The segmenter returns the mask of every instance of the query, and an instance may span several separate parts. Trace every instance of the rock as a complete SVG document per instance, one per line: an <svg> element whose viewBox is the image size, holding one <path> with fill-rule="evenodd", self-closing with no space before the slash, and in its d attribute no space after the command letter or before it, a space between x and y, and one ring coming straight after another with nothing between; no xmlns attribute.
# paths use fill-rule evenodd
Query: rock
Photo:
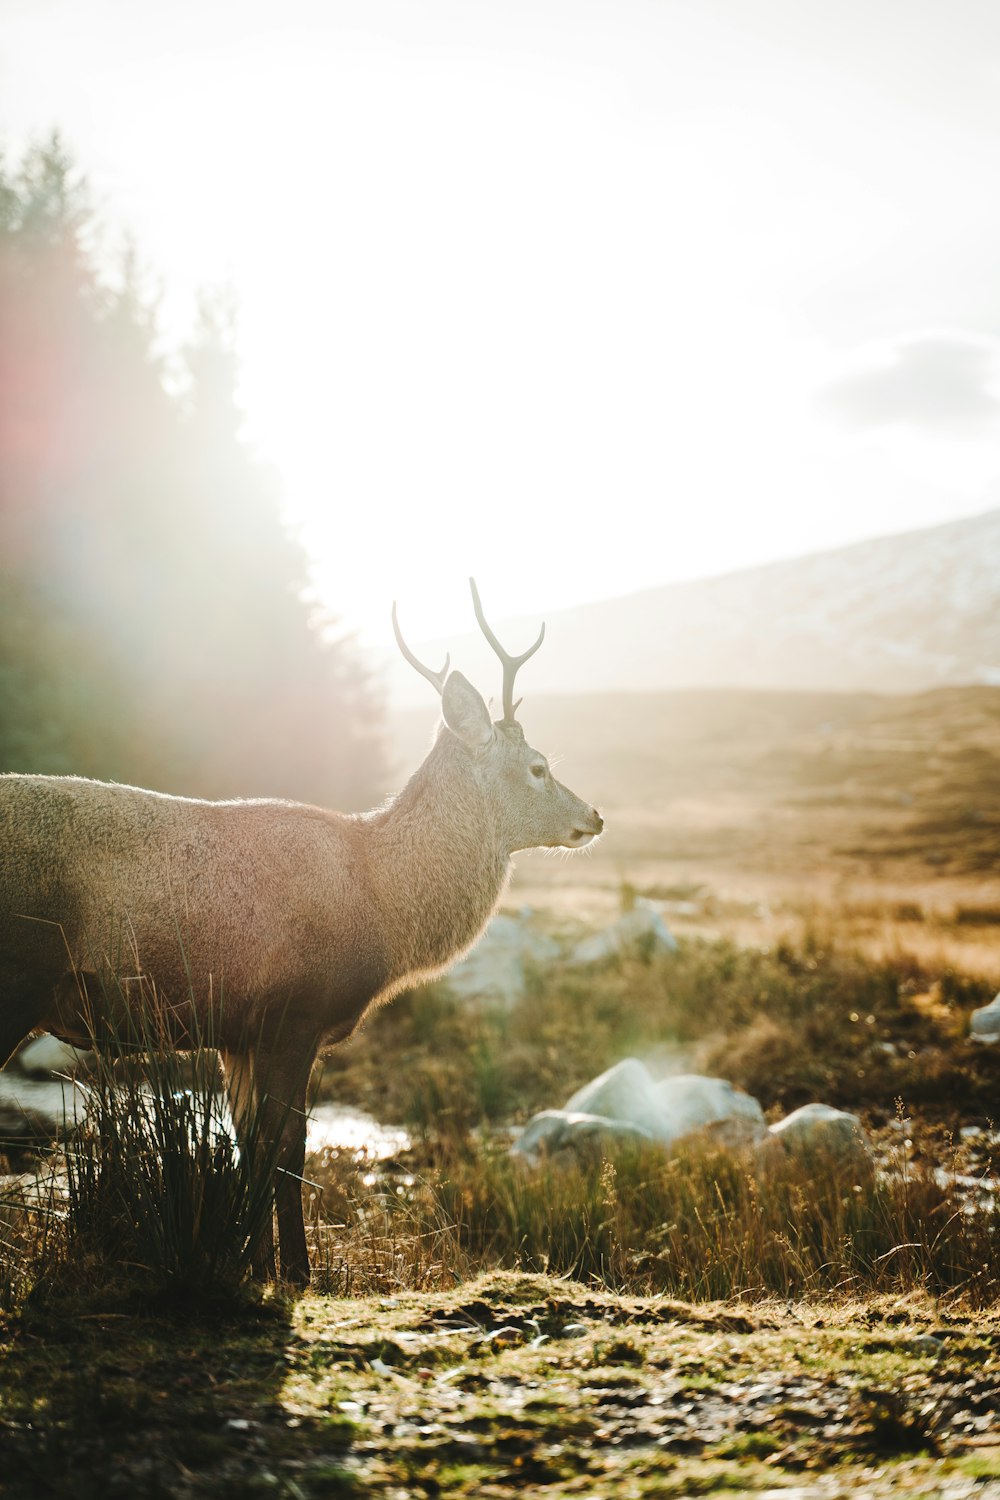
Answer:
<svg viewBox="0 0 1000 1500"><path fill-rule="evenodd" d="M973 1011L970 1020L970 1037L974 1040L988 1044L1000 1041L1000 992L988 1005Z"/></svg>
<svg viewBox="0 0 1000 1500"><path fill-rule="evenodd" d="M725 1080L690 1074L673 1075L655 1083L645 1066L636 1059L625 1059L577 1091L566 1103L565 1109L606 1117L641 1128L657 1141L668 1145L695 1131L735 1121L733 1134L739 1139L754 1138L767 1130L760 1104Z"/></svg>
<svg viewBox="0 0 1000 1500"><path fill-rule="evenodd" d="M652 1137L648 1131L637 1125L596 1114L565 1110L547 1110L535 1115L511 1147L511 1153L520 1156L533 1163L543 1156L550 1156L556 1152L602 1141L609 1144L625 1140L640 1141L651 1141Z"/></svg>
<svg viewBox="0 0 1000 1500"><path fill-rule="evenodd" d="M565 1111L603 1117L636 1126L655 1138L661 1138L664 1121L663 1107L649 1070L638 1059L628 1058L618 1063L573 1093L564 1106Z"/></svg>
<svg viewBox="0 0 1000 1500"><path fill-rule="evenodd" d="M54 1075L70 1076L81 1070L88 1070L93 1064L93 1052L78 1049L50 1034L44 1034L31 1039L16 1055L12 1063L21 1073L33 1078L50 1077Z"/></svg>
<svg viewBox="0 0 1000 1500"><path fill-rule="evenodd" d="M945 1345L943 1340L931 1334L921 1334L913 1337L910 1342L910 1348L917 1353L934 1357L939 1357L945 1352Z"/></svg>
<svg viewBox="0 0 1000 1500"><path fill-rule="evenodd" d="M477 1342L480 1347L487 1346L496 1349L516 1347L525 1343L525 1337L523 1329L514 1325L505 1325L483 1335Z"/></svg>
<svg viewBox="0 0 1000 1500"><path fill-rule="evenodd" d="M770 1127L770 1136L780 1141L787 1150L803 1154L818 1150L830 1150L870 1161L872 1149L857 1115L817 1102L812 1102L797 1109L780 1121Z"/></svg>
<svg viewBox="0 0 1000 1500"><path fill-rule="evenodd" d="M476 947L449 972L447 981L454 994L464 999L491 999L511 1007L525 994L527 965L552 962L560 956L560 948L554 940L534 929L530 922L530 910L526 909L516 917L501 915L494 917Z"/></svg>
<svg viewBox="0 0 1000 1500"><path fill-rule="evenodd" d="M568 961L575 965L586 965L599 962L609 957L630 953L654 954L677 951L677 943L656 906L646 898L636 898L634 905L605 930L582 940L572 949Z"/></svg>
<svg viewBox="0 0 1000 1500"><path fill-rule="evenodd" d="M667 1147L696 1132L708 1131L717 1141L730 1146L758 1140L768 1133L759 1103L724 1080L687 1074L670 1077L656 1083L639 1059L625 1059L575 1092L562 1110L546 1110L533 1118L512 1150L530 1160L604 1136L608 1139L649 1139Z"/></svg>
<svg viewBox="0 0 1000 1500"><path fill-rule="evenodd" d="M669 1124L668 1140L677 1140L694 1132L707 1130L721 1144L736 1145L762 1138L767 1132L766 1122L759 1102L724 1079L685 1074L668 1077L654 1086Z"/></svg>

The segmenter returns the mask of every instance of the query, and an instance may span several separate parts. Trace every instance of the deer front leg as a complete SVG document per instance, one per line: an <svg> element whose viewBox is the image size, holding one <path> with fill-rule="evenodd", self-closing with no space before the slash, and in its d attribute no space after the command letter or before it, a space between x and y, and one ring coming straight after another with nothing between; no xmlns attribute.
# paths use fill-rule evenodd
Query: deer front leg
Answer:
<svg viewBox="0 0 1000 1500"><path fill-rule="evenodd" d="M254 1144L264 1147L265 1138L262 1105L256 1084L253 1052L248 1051L221 1053L230 1108L237 1140L242 1151L247 1151ZM272 1212L268 1212L251 1248L251 1268L254 1279L262 1282L273 1281L276 1276L276 1269ZM273 1186L271 1196L273 1206Z"/></svg>
<svg viewBox="0 0 1000 1500"><path fill-rule="evenodd" d="M276 1171L275 1194L281 1274L283 1280L294 1286L303 1287L309 1283L310 1275L302 1202L303 1175L306 1144L306 1083L302 1082L287 1104L280 1100L275 1101L277 1113L284 1116L280 1129L280 1144Z"/></svg>
<svg viewBox="0 0 1000 1500"><path fill-rule="evenodd" d="M262 1135L274 1153L276 1210L278 1234L279 1266L282 1279L293 1286L302 1287L309 1282L309 1266L302 1205L302 1181L306 1143L306 1093L315 1049L294 1052L291 1056L266 1051L262 1046L257 1053L255 1078L261 1101Z"/></svg>

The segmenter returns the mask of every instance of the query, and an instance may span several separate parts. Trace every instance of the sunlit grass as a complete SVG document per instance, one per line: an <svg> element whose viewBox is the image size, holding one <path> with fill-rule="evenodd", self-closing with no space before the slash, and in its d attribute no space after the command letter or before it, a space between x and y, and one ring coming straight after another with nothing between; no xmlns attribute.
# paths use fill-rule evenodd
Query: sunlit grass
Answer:
<svg viewBox="0 0 1000 1500"><path fill-rule="evenodd" d="M485 1269L500 1268L565 1275L631 1294L663 1294L688 1299L862 1296L920 1291L986 1306L1000 1296L1000 1212L993 1197L971 1198L953 1181L940 1180L928 1164L910 1161L901 1144L890 1150L878 1174L828 1151L801 1157L719 1149L694 1142L669 1155L654 1147L621 1146L611 1157L599 1151L528 1166L510 1154L504 1139L457 1143L434 1165L402 1183L381 1177L368 1185L336 1154L310 1163L309 1172L326 1190L313 1229L322 1287L342 1295L449 1287Z"/></svg>
<svg viewBox="0 0 1000 1500"><path fill-rule="evenodd" d="M988 982L950 971L929 973L910 954L877 963L814 932L801 946L762 951L694 940L662 958L616 958L584 970L550 966L531 975L526 1000L510 1009L459 1003L441 985L422 988L373 1018L366 1032L334 1053L319 1088L408 1129L415 1145L396 1162L358 1161L356 1150L325 1149L307 1161L304 1184L315 1285L338 1296L450 1287L494 1266L572 1275L615 1289L697 1298L867 1294L921 1289L982 1304L1000 1297L996 1194L971 1192L956 1177L971 1170L948 1140L960 1124L991 1122L1000 1092L1000 1054L967 1041L968 1013L993 993ZM155 1031L121 1040L88 1080L88 1124L52 1161L48 1187L34 1188L35 1204L5 1207L0 1224L0 1300L117 1281L168 1294L225 1294L245 1281L259 1228L271 1212L269 1144L253 1134L235 1147L220 1100L216 1056L208 1046L180 1056L158 1045ZM759 1098L772 1117L812 1098L860 1111L880 1141L878 1173L834 1157L803 1159L689 1143L673 1154L637 1147L544 1162L533 1172L509 1154L510 1126L563 1101L582 1083L628 1054L642 1056L654 1070L692 1069L726 1077Z"/></svg>
<svg viewBox="0 0 1000 1500"><path fill-rule="evenodd" d="M992 998L994 984L947 968L934 971L907 952L876 961L814 930L799 945L783 944L769 950L741 948L729 942L685 941L679 952L650 959L618 958L584 969L551 965L530 974L527 997L512 1009L459 1002L442 984L415 991L372 1019L363 1032L328 1058L320 1090L436 1137L525 1119L539 1109L560 1106L579 1086L625 1056L640 1056L656 1071L700 1071L724 1077L758 1097L766 1110L786 1111L814 1099L871 1113L881 1122L895 1114L897 1100L944 1116L961 1110L964 1123L992 1118L1000 1093L1000 1056L967 1040L969 1012Z"/></svg>

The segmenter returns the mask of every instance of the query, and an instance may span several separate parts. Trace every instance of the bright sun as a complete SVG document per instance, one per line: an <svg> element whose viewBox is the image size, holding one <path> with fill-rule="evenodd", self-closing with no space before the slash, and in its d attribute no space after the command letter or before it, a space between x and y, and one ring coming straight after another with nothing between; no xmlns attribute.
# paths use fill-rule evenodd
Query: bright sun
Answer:
<svg viewBox="0 0 1000 1500"><path fill-rule="evenodd" d="M198 286L228 281L240 306L244 402L251 439L277 467L289 513L310 550L318 593L366 642L389 649L388 607L396 596L415 640L467 627L466 576L476 573L499 619L730 569L982 507L1000 474L997 447L968 437L838 426L822 392L872 344L897 333L869 311L897 306L904 330L928 319L929 268L948 264L957 228L982 211L983 194L970 141L916 118L904 91L872 90L835 26L797 26L790 11L775 37L736 7L618 5L580 11L553 0L525 6L431 2L416 16L407 0L331 7L300 4L281 26L258 9L178 0L168 25L128 24L112 0L94 0L84 24L51 47L51 7L41 2L14 15L7 40L20 65L1 74L7 114L22 133L59 121L115 221L129 227L165 282L165 332L183 339ZM899 61L896 37L866 16L865 29L891 85Z"/></svg>

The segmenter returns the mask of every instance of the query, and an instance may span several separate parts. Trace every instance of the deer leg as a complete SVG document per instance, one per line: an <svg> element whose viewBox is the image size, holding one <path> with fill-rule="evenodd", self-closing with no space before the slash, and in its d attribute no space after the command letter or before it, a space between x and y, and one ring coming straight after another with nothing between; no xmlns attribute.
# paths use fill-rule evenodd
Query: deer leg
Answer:
<svg viewBox="0 0 1000 1500"><path fill-rule="evenodd" d="M306 1093L310 1067L302 1068L301 1059L297 1059L293 1067L285 1068L271 1059L263 1101L265 1133L276 1146L275 1196L281 1277L292 1286L302 1287L309 1283L309 1266L302 1205L302 1177L304 1166L306 1139Z"/></svg>
<svg viewBox="0 0 1000 1500"><path fill-rule="evenodd" d="M249 1051L221 1052L229 1103L238 1142L245 1151L249 1142L255 1140L263 1143L263 1130L262 1105L256 1084L253 1054ZM254 1279L266 1282L276 1279L276 1269L272 1213L268 1214L251 1249L251 1268Z"/></svg>

